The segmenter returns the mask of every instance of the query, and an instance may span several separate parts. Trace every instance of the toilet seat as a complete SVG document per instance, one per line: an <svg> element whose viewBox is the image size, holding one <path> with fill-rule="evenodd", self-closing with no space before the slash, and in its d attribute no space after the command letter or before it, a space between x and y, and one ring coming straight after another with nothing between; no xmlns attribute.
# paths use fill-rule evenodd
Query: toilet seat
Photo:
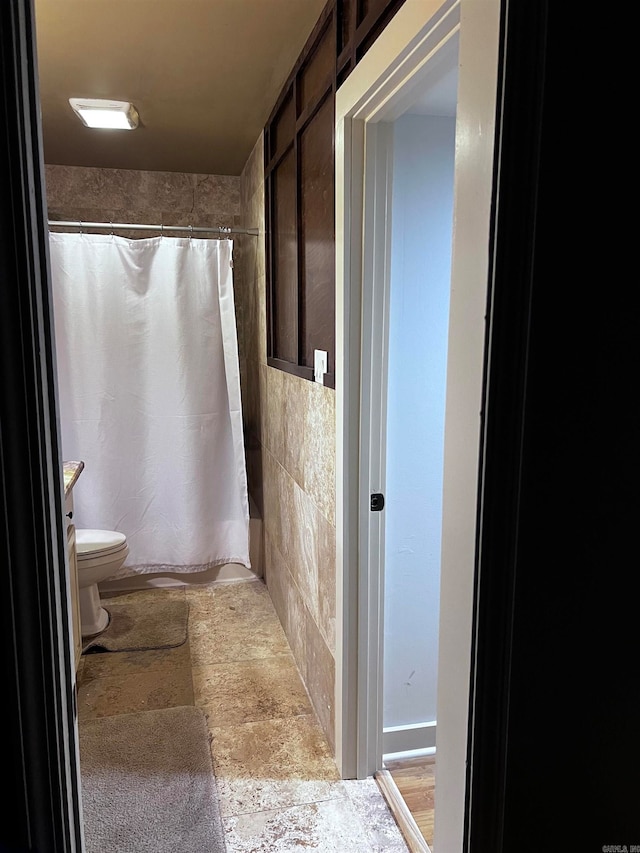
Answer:
<svg viewBox="0 0 640 853"><path fill-rule="evenodd" d="M127 547L126 536L120 532L103 530L87 529L76 529L76 549L79 562L83 562L117 555Z"/></svg>
<svg viewBox="0 0 640 853"><path fill-rule="evenodd" d="M113 564L122 564L130 552L126 544L121 547L108 553L102 553L98 554L90 553L78 558L78 569L81 574L85 570L92 568L111 566Z"/></svg>

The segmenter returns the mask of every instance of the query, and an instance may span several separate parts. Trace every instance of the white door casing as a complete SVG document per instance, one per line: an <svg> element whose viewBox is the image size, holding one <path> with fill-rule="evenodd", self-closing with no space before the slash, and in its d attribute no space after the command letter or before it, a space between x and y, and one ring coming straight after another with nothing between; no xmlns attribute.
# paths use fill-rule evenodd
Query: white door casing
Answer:
<svg viewBox="0 0 640 853"><path fill-rule="evenodd" d="M378 520L370 537L369 489L384 472L384 459L375 455L370 465L370 444L383 430L386 375L378 360L385 347L384 301L388 296L388 233L384 221L385 205L389 205L388 132L380 125L395 120L437 76L439 68L453 50L459 51L451 292L446 405L438 685L438 773L435 848L454 853L462 849L465 794L481 403L493 169L499 30L499 0L407 0L336 94L336 245L337 571L336 754L343 778L361 777L379 770L382 753L382 580L378 560L369 559L384 546ZM368 383L374 370L377 383Z"/></svg>

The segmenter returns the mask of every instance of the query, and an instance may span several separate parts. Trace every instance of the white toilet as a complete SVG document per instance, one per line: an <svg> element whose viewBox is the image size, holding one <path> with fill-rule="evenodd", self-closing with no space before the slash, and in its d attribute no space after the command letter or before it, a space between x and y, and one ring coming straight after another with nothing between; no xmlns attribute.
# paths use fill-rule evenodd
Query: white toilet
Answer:
<svg viewBox="0 0 640 853"><path fill-rule="evenodd" d="M128 555L129 551L125 535L115 531L88 529L76 529L76 540L77 562L81 620L81 632L83 637L93 636L105 630L109 622L109 615L101 605L98 587L98 583L111 577L122 567Z"/></svg>

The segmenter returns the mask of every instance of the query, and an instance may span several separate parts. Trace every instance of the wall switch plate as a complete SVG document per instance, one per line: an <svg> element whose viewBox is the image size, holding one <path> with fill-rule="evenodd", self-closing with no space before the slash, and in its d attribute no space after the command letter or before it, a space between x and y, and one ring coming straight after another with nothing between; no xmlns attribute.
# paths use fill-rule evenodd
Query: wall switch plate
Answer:
<svg viewBox="0 0 640 853"><path fill-rule="evenodd" d="M314 352L314 381L323 384L323 378L325 373L327 373L328 357L328 352L315 349Z"/></svg>

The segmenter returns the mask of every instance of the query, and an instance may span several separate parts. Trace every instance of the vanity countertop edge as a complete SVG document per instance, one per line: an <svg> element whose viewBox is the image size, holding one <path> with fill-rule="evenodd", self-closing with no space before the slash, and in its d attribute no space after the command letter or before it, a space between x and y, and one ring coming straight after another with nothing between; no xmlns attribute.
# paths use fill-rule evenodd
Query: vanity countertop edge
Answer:
<svg viewBox="0 0 640 853"><path fill-rule="evenodd" d="M65 500L69 495L84 468L84 462L80 461L63 461L64 492Z"/></svg>

